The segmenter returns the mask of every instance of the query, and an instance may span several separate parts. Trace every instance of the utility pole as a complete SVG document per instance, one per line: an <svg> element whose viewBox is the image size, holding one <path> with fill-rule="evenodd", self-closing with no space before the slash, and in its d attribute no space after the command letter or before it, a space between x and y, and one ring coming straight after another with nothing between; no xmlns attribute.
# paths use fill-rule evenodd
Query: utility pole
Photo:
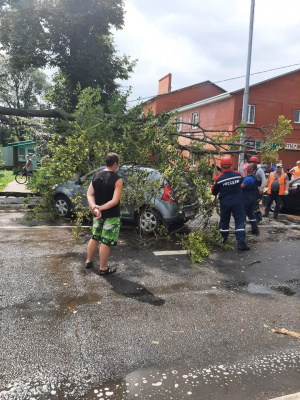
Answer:
<svg viewBox="0 0 300 400"><path fill-rule="evenodd" d="M253 25L254 17L255 0L251 0L250 20L249 31L248 52L247 63L246 80L243 100L242 119L247 124L248 114L249 89L251 59L252 51ZM240 146L240 150L238 164L238 170L242 173L243 169L244 159L245 154L244 153L244 146ZM242 131L241 136L240 143L243 144L245 143L246 133L246 127Z"/></svg>

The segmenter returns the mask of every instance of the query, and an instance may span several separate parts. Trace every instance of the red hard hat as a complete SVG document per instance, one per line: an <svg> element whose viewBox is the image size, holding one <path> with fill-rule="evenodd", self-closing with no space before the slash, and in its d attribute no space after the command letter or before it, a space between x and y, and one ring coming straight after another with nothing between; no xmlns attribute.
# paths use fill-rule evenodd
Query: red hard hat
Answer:
<svg viewBox="0 0 300 400"><path fill-rule="evenodd" d="M258 163L259 161L257 157L256 156L252 156L249 161L252 162L250 161Z"/></svg>
<svg viewBox="0 0 300 400"><path fill-rule="evenodd" d="M228 166L233 164L232 163L231 157L227 156L226 156L222 158L221 159L221 166L226 166L224 165Z"/></svg>

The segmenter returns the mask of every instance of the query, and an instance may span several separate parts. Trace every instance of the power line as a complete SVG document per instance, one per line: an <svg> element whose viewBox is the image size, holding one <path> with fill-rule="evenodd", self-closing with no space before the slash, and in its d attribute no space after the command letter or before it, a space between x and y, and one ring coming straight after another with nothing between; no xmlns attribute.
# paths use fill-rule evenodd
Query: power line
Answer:
<svg viewBox="0 0 300 400"><path fill-rule="evenodd" d="M291 67L300 65L300 63L296 63L296 64L289 65L262 71L249 74L251 75L251 76L273 71ZM203 85L201 86L211 85L220 83L234 80L238 79L243 78L246 76L244 75L232 78L230 78L214 82L207 83L203 83ZM136 100L131 100L127 101L128 103L138 101L150 99L156 97L160 97L166 94L168 93L165 93L165 94L155 95L142 98L134 99ZM178 91L176 90L174 92ZM182 89L177 89L180 90Z"/></svg>

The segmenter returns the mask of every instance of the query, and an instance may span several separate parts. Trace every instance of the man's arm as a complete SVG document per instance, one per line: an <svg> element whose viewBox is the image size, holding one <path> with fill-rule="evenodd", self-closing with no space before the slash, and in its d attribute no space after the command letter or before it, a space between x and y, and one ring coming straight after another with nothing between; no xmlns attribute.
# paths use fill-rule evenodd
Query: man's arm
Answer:
<svg viewBox="0 0 300 400"><path fill-rule="evenodd" d="M268 187L269 185L269 181L270 177L274 175L274 172L270 173L270 174L267 180L266 179L265 187Z"/></svg>
<svg viewBox="0 0 300 400"><path fill-rule="evenodd" d="M123 185L123 181L120 177L116 183L115 186L114 194L112 200L111 200L104 204L100 206L97 206L98 210L101 211L109 209L118 204L120 200L122 192Z"/></svg>
<svg viewBox="0 0 300 400"><path fill-rule="evenodd" d="M27 160L26 163L22 168L23 169L27 168L29 164L29 160Z"/></svg>
<svg viewBox="0 0 300 400"><path fill-rule="evenodd" d="M263 193L263 189L266 185L266 179L264 171L262 169L258 169L256 174L260 178L258 179L261 183L259 187L259 193L261 194Z"/></svg>
<svg viewBox="0 0 300 400"><path fill-rule="evenodd" d="M285 194L287 195L289 192L289 180L287 174L285 174Z"/></svg>
<svg viewBox="0 0 300 400"><path fill-rule="evenodd" d="M254 183L254 178L253 176L249 176L245 178L241 184L242 189Z"/></svg>
<svg viewBox="0 0 300 400"><path fill-rule="evenodd" d="M95 199L95 195L94 188L91 181L87 193L87 197L88 203L94 213L98 219L101 218L101 212L96 204Z"/></svg>

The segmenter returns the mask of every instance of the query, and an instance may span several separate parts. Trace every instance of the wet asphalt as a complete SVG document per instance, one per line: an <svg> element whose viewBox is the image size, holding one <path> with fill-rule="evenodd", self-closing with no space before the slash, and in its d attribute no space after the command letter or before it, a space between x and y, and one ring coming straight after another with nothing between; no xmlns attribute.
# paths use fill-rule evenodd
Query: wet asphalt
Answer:
<svg viewBox="0 0 300 400"><path fill-rule="evenodd" d="M152 238L142 240L133 226L122 226L119 245L112 249L110 264L118 268L118 273L105 278L97 276L98 256L94 261L93 270L84 269L86 246L90 236L90 228L85 228L77 241L67 221L49 224L44 221L27 221L25 211L11 212L0 211L0 227L1 231L0 292L1 341L0 346L0 399L71 399L141 399L170 400L198 399L265 400L300 391L300 339L271 332L273 328L283 328L300 333L300 280L299 215L280 215L279 222L267 218L260 226L261 236L247 236L251 251L244 252L215 250L201 263L192 264L188 256L183 254L155 255L155 251L181 249L178 238L157 241Z"/></svg>

